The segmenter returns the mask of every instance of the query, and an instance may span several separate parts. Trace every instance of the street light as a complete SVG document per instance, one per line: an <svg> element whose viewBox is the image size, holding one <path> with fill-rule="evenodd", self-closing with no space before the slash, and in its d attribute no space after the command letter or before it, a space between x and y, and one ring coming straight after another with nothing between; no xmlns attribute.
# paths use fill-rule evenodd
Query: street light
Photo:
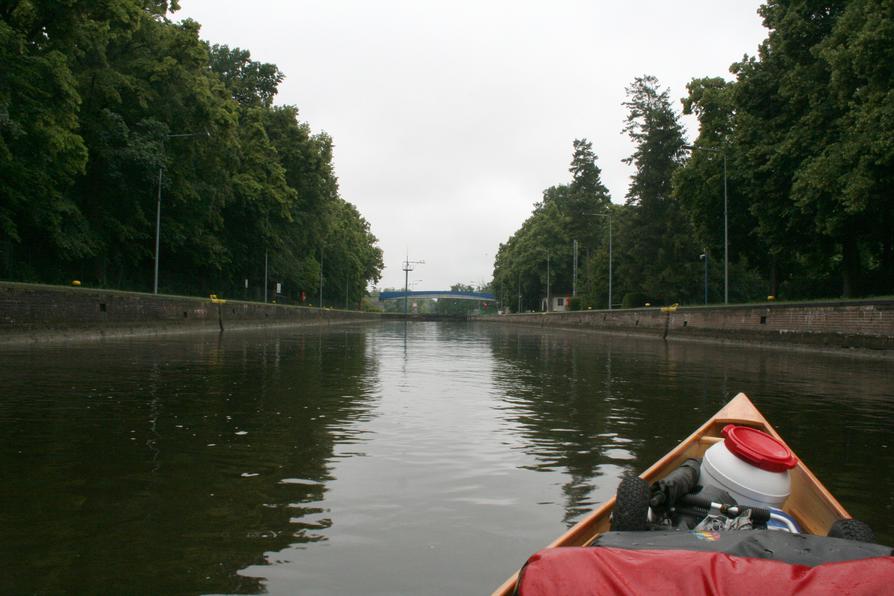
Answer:
<svg viewBox="0 0 894 596"><path fill-rule="evenodd" d="M703 254L699 255L700 260L704 260L705 265L704 270L704 304L707 305L708 303L708 260L709 260L707 248L705 248Z"/></svg>
<svg viewBox="0 0 894 596"><path fill-rule="evenodd" d="M728 205L727 182L727 160L726 153L720 149L708 147L689 145L684 145L684 148L692 151L699 150L720 154L723 159L723 176L724 198L724 304L728 304Z"/></svg>
<svg viewBox="0 0 894 596"><path fill-rule="evenodd" d="M546 312L550 312L551 308L550 307L551 292L550 291L550 251L551 250L547 249L547 293Z"/></svg>
<svg viewBox="0 0 894 596"><path fill-rule="evenodd" d="M592 214L598 217L604 217L608 219L609 229L609 286L608 305L608 309L612 311L612 223L611 212L603 214Z"/></svg>
<svg viewBox="0 0 894 596"><path fill-rule="evenodd" d="M155 253L154 266L154 276L153 293L158 294L158 289L160 242L160 215L162 192L162 181L164 162L159 167L159 174L156 221ZM201 133L166 134L164 139L175 138L193 137L202 135L209 136L211 135L207 132ZM164 144L162 141L162 151L164 154Z"/></svg>

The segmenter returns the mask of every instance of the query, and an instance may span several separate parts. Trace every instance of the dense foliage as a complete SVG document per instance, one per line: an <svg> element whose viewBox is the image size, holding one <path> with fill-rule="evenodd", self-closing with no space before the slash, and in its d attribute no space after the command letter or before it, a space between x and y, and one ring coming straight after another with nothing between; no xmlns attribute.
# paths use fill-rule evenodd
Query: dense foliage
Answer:
<svg viewBox="0 0 894 596"><path fill-rule="evenodd" d="M584 201L613 214L613 304L633 306L645 303L695 303L704 300L704 254L709 262L709 300L723 301L724 211L724 160L728 174L729 302L761 299L771 295L786 299L894 294L894 69L894 5L880 0L824 1L772 0L759 9L769 33L756 55L731 65L734 81L708 77L691 80L682 110L699 118L700 132L691 147L686 144L678 115L654 76L637 77L628 89L628 117L624 130L634 142L635 152L627 161L636 167L624 205L609 205L605 190L589 190ZM578 291L581 306L604 307L608 302L608 243L604 222L578 212L573 218L552 203L571 186L549 188L531 216L498 252L494 274L495 288L508 308L537 309L546 293L546 253L550 253L551 292L567 293L572 287L572 240L583 243ZM595 159L592 153L581 155L576 141L574 161Z"/></svg>
<svg viewBox="0 0 894 596"><path fill-rule="evenodd" d="M172 22L167 16L178 8L176 1L150 0L18 0L0 5L0 248L0 278L61 283L76 278L92 285L142 290L152 290L157 202L161 195L159 291L261 298L266 262L271 296L277 282L290 302L304 293L308 302L318 302L321 273L327 303L358 305L368 283L379 280L383 258L368 224L353 206L341 198L332 165L332 140L324 133L314 135L292 106L272 105L283 75L275 65L252 61L249 51L204 43L196 21Z"/></svg>
<svg viewBox="0 0 894 596"><path fill-rule="evenodd" d="M542 201L536 204L533 213L505 244L501 244L496 255L494 277L492 285L494 292L503 304L514 309L531 310L540 308L541 298L547 295L547 281L552 295L571 293L573 289L573 265L574 241L578 241L578 254L585 254L599 249L607 238L607 217L611 209L608 191L601 181L601 175L591 143L585 139L574 140L574 151L570 168L572 179L569 184L554 186L544 191Z"/></svg>

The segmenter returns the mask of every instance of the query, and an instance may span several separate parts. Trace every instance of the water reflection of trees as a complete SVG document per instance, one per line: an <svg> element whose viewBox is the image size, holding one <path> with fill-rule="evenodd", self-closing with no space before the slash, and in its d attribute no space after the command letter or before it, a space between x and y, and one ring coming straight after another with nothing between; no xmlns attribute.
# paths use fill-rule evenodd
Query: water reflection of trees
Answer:
<svg viewBox="0 0 894 596"><path fill-rule="evenodd" d="M7 544L18 544L18 572L0 582L3 591L125 592L135 590L160 593L254 593L264 589L260 579L240 576L237 570L264 562L264 554L295 544L324 540L330 523L324 499L335 445L362 441L355 424L371 415L375 364L362 331L344 329L335 331L282 332L275 335L227 335L220 341L179 339L86 346L27 373L43 380L10 384L16 399L0 402L0 413L31 411L0 443L0 465L9 472L2 517ZM12 371L3 366L0 378L5 381Z"/></svg>
<svg viewBox="0 0 894 596"><path fill-rule="evenodd" d="M613 493L620 476L627 471L641 472L704 420L698 411L714 412L725 401L726 383L717 381L717 374L725 374L722 367L711 367L678 359L668 343L647 338L634 338L514 328L494 328L489 331L506 418L518 429L524 450L538 462L532 469L565 472L570 478L562 487L565 498L565 522L569 525Z"/></svg>
<svg viewBox="0 0 894 596"><path fill-rule="evenodd" d="M564 471L570 478L563 487L566 497L566 523L575 520L583 510L613 493L618 475L625 470L642 472L740 391L747 392L773 424L852 513L870 519L894 500L894 480L872 470L894 468L894 371L885 360L779 349L731 346L496 326L487 330L494 355L504 417L518 433L521 447L538 461L534 469Z"/></svg>
<svg viewBox="0 0 894 596"><path fill-rule="evenodd" d="M564 470L571 477L562 487L566 502L565 522L570 524L594 505L592 497L600 476L610 472L609 484L614 484L618 472L629 467L636 456L641 439L631 435L627 428L635 428L640 415L636 401L624 399L624 381L615 382L612 369L613 362L611 349L597 351L585 349L569 335L507 331L492 335L492 349L497 365L496 380L504 394L504 411L520 431L524 448L537 462L532 468L538 470Z"/></svg>

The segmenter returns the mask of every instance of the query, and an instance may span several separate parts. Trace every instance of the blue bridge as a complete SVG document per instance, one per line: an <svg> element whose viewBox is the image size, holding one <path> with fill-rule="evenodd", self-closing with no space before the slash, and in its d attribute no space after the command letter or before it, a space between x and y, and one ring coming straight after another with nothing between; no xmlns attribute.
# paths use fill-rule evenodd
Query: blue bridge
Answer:
<svg viewBox="0 0 894 596"><path fill-rule="evenodd" d="M386 291L379 294L379 301L402 299L406 297L411 299L415 298L428 299L453 299L483 301L496 301L495 295L490 293L476 292L465 292L446 290L435 290L433 291Z"/></svg>

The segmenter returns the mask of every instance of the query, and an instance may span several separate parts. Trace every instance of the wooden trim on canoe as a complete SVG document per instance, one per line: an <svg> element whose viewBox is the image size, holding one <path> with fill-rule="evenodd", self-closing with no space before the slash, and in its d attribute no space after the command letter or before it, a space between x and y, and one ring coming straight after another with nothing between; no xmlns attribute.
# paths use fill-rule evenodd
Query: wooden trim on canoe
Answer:
<svg viewBox="0 0 894 596"><path fill-rule="evenodd" d="M751 426L764 431L786 443L744 393L739 393L731 401L675 448L639 476L651 483L660 479L690 457L702 457L707 448L722 440L722 428L728 424ZM798 521L804 531L811 534L825 535L836 519L850 518L849 514L798 457L798 464L791 472L791 494L783 508ZM600 534L609 530L611 512L616 499L612 497L546 547L583 546L591 543ZM517 572L494 592L492 596L511 596L518 576Z"/></svg>

